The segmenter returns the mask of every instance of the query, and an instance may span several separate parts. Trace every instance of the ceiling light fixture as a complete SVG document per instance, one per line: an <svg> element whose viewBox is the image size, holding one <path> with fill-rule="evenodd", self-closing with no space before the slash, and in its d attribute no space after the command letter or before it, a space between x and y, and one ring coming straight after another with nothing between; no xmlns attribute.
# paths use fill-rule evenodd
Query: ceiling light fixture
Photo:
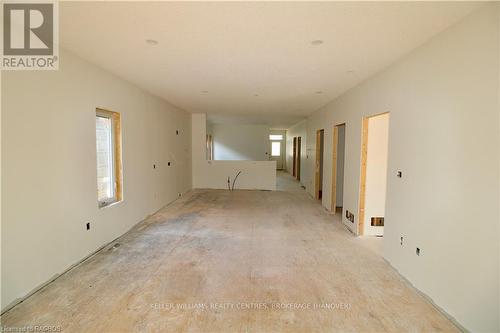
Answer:
<svg viewBox="0 0 500 333"><path fill-rule="evenodd" d="M310 43L313 45L320 45L324 43L323 40L314 40Z"/></svg>
<svg viewBox="0 0 500 333"><path fill-rule="evenodd" d="M158 43L158 41L153 39L146 39L146 43L150 45L157 45Z"/></svg>

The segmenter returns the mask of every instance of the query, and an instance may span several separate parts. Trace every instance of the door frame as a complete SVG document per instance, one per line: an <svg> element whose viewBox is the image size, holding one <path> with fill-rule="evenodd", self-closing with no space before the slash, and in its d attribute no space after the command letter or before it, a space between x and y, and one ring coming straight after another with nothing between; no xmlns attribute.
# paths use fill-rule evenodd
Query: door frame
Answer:
<svg viewBox="0 0 500 333"><path fill-rule="evenodd" d="M332 159L332 176L331 205L331 211L336 214L337 185L337 172L338 150L338 128L341 126L346 126L345 122L333 126L333 136Z"/></svg>
<svg viewBox="0 0 500 333"><path fill-rule="evenodd" d="M390 114L390 112L384 112L368 116L364 116L362 119L361 144L360 176L359 198L358 219L358 235L363 237L364 233L365 219L366 197L366 182L367 164L368 142L369 120L371 118L387 114Z"/></svg>
<svg viewBox="0 0 500 333"><path fill-rule="evenodd" d="M323 154L321 147L321 134L323 131L323 144L324 142L324 129L320 129L316 131L316 156L315 161L316 159L315 172L315 198L318 200L322 199L322 195L320 199L320 176L321 172L320 168L324 167L323 166L322 164L320 167L321 158L321 154ZM321 182L322 184L322 180L321 178Z"/></svg>

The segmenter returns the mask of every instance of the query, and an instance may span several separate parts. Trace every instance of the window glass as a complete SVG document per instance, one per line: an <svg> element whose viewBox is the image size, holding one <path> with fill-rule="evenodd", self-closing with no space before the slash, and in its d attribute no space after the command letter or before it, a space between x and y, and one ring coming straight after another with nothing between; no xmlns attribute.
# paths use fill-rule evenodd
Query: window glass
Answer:
<svg viewBox="0 0 500 333"><path fill-rule="evenodd" d="M272 142L271 145L271 155L274 156L280 156L281 154L281 142L277 141L279 142Z"/></svg>
<svg viewBox="0 0 500 333"><path fill-rule="evenodd" d="M96 138L97 160L97 176L98 200L100 203L112 200L114 197L114 169L113 162L114 158L113 141L113 129L112 119L110 118L98 115L96 118Z"/></svg>

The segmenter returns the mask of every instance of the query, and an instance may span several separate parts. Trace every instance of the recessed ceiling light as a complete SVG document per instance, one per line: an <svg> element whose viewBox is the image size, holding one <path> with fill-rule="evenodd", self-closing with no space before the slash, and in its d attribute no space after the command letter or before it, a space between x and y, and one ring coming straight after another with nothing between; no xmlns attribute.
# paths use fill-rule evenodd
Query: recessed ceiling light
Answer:
<svg viewBox="0 0 500 333"><path fill-rule="evenodd" d="M322 94L324 92L320 91L317 91L314 93L318 94Z"/></svg>
<svg viewBox="0 0 500 333"><path fill-rule="evenodd" d="M320 45L324 43L323 40L314 40L310 43L313 45Z"/></svg>
<svg viewBox="0 0 500 333"><path fill-rule="evenodd" d="M158 41L153 39L146 39L146 43L150 45L157 45L158 43Z"/></svg>

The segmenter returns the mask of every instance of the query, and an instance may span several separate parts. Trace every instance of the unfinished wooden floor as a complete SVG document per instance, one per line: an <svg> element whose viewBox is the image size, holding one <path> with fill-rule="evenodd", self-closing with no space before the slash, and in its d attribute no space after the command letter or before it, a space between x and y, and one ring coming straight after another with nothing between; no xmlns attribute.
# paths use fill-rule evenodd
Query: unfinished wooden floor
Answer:
<svg viewBox="0 0 500 333"><path fill-rule="evenodd" d="M345 230L337 219L330 215L303 191L255 191L195 190L140 225L115 243L61 277L2 316L2 326L57 325L67 332L344 332L458 331L456 327L411 287L378 255Z"/></svg>

